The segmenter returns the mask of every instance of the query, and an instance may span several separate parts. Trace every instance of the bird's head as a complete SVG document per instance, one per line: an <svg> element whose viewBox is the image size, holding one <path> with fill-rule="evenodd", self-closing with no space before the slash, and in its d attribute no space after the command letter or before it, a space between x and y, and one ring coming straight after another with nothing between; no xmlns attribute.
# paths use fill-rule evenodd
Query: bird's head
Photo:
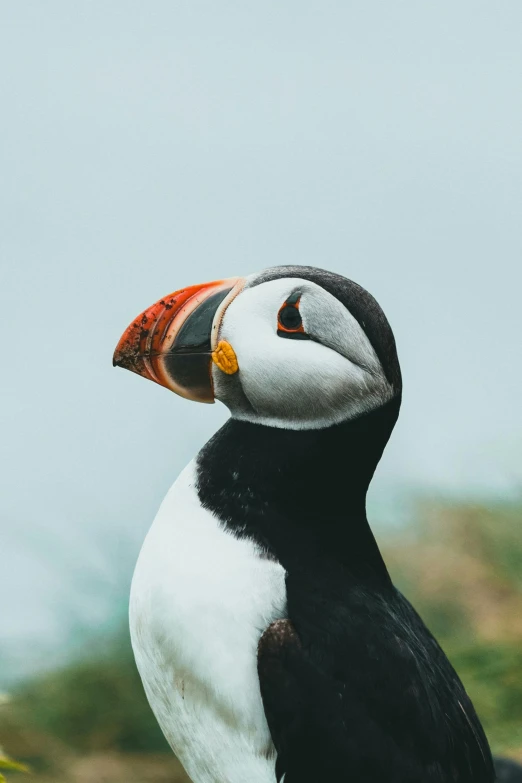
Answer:
<svg viewBox="0 0 522 783"><path fill-rule="evenodd" d="M160 384L184 397L203 402L223 401L235 418L275 427L298 430L324 428L374 411L401 394L401 375L392 331L379 305L367 291L342 276L312 267L281 266L244 278L230 278L182 289L161 299L138 316L124 332L114 354L114 364L126 368Z"/></svg>

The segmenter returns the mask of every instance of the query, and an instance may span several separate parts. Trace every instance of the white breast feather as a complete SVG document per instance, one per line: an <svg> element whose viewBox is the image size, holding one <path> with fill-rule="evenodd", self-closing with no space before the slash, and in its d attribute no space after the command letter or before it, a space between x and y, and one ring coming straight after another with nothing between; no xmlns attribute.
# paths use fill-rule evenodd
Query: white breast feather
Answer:
<svg viewBox="0 0 522 783"><path fill-rule="evenodd" d="M168 741L194 783L275 783L275 755L264 713L258 681L256 658L258 639L270 623L286 615L285 571L279 564L261 557L252 541L235 539L213 515L201 507L194 487L195 469L192 462L182 473L165 498L142 548L132 583L130 607L131 638L136 660L149 702Z"/></svg>

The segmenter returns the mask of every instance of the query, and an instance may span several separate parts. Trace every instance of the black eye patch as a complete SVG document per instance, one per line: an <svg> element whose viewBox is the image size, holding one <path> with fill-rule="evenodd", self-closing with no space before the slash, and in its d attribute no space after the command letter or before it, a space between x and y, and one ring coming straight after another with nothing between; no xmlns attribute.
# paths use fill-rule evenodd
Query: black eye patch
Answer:
<svg viewBox="0 0 522 783"><path fill-rule="evenodd" d="M300 291L296 291L289 296L285 303L286 305L290 305L297 306L300 300L301 296L302 295Z"/></svg>
<svg viewBox="0 0 522 783"><path fill-rule="evenodd" d="M280 309L278 315L278 324L277 335L284 338L305 340L310 338L305 333L299 308L299 304L302 292L298 291L291 294Z"/></svg>

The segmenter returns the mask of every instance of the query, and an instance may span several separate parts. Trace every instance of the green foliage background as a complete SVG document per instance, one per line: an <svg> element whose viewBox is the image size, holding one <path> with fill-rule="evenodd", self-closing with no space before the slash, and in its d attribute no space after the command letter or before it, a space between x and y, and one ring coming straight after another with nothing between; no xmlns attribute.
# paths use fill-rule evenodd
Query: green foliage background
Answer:
<svg viewBox="0 0 522 783"><path fill-rule="evenodd" d="M421 502L415 515L416 523L391 533L384 531L378 537L395 582L410 599L443 646L463 680L483 722L494 752L522 758L522 507ZM21 686L0 709L0 744L13 756L31 765L41 780L57 783L120 783L131 778L146 781L187 780L171 754L146 703L125 628L110 641L92 643L80 661ZM135 777L138 760L148 759L139 777ZM91 765L80 764L86 757L93 760Z"/></svg>

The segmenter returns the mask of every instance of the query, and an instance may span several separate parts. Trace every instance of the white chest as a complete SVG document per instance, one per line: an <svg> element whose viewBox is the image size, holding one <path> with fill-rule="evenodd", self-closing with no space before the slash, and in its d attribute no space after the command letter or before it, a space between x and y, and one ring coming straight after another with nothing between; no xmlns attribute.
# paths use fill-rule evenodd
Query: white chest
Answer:
<svg viewBox="0 0 522 783"><path fill-rule="evenodd" d="M191 462L172 487L161 507L141 551L132 584L130 607L131 638L136 660L150 704L169 743L195 783L275 783L275 755L264 713L259 687L256 658L258 639L273 620L286 616L285 570L278 564L260 557L251 542L237 539L225 531L215 517L200 506L194 487L194 466Z"/></svg>

